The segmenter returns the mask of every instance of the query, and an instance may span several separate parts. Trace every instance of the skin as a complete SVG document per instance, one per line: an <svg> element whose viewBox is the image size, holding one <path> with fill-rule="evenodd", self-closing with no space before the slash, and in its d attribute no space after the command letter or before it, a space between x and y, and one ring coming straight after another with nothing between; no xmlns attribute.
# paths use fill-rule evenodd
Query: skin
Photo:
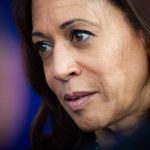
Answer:
<svg viewBox="0 0 150 150"><path fill-rule="evenodd" d="M55 93L64 108L79 127L80 128L86 131L93 130L98 136L101 131L101 129L108 128L114 131L121 131L131 129L142 118L140 117L150 105L149 99L150 93L148 89L149 85L148 80L148 57L147 51L145 48L144 36L141 31L135 32L127 20L123 12L105 0L68 0L33 0L32 4L33 42L36 46L39 41L46 42L52 46L46 44L45 48L40 49L40 53L43 63L46 80L50 89ZM73 92L76 91L95 91L98 92L89 99L91 99L80 111L72 111L68 106L64 100L64 94ZM88 31L93 34L87 34L83 33L80 41L77 35L70 36L75 29L80 29ZM66 22L78 18L81 20L77 20L65 26L60 26Z"/></svg>

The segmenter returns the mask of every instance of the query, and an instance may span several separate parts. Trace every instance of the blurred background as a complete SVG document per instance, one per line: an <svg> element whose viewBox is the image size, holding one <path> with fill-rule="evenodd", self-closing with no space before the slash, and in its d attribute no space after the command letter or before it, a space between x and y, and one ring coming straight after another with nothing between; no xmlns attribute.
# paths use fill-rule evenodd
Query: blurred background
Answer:
<svg viewBox="0 0 150 150"><path fill-rule="evenodd" d="M13 21L11 9L11 0L1 0L0 9L0 150L28 150L31 146L29 136L30 129L32 120L37 110L40 103L40 97L35 93L27 82L25 75L24 77L24 72L21 57L19 35L17 32Z"/></svg>

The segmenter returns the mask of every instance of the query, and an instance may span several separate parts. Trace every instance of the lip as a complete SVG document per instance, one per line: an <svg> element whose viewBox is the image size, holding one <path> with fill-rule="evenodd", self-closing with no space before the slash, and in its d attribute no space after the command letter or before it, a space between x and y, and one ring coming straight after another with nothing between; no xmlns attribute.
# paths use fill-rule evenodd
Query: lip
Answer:
<svg viewBox="0 0 150 150"><path fill-rule="evenodd" d="M81 91L79 92L73 92L69 94L70 93L66 93L64 96L64 99L68 106L72 111L78 111L84 108L84 107L87 103L88 102L92 99L90 98L98 92L94 91L90 92L92 91Z"/></svg>

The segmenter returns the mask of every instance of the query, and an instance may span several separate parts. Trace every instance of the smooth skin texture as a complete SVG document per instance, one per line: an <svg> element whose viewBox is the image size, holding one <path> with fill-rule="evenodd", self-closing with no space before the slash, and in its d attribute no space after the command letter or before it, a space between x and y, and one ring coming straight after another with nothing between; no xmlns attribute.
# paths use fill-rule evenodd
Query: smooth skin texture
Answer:
<svg viewBox="0 0 150 150"><path fill-rule="evenodd" d="M56 95L64 108L79 127L86 131L96 131L98 134L99 129L106 128L116 131L125 130L134 127L137 121L139 121L141 116L150 105L148 84L148 56L147 51L145 48L144 36L141 31L135 32L129 23L124 13L110 3L105 0L33 0L32 3L33 41L39 52L43 61L43 65L46 79L49 87ZM64 100L64 93L71 93L77 91L96 91L97 93L90 98L91 100L86 103L82 109L78 111L72 111L68 106Z"/></svg>

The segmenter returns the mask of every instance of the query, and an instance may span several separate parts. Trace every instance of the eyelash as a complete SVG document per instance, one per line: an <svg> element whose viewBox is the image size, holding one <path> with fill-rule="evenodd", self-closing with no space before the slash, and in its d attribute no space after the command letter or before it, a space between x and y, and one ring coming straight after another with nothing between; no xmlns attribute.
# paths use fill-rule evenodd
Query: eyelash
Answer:
<svg viewBox="0 0 150 150"><path fill-rule="evenodd" d="M38 53L42 56L46 57L51 53L52 53L54 46L55 45L51 44L47 41L39 41L34 44L32 45L34 45L34 49L37 50Z"/></svg>
<svg viewBox="0 0 150 150"><path fill-rule="evenodd" d="M72 43L76 45L80 45L87 41L91 36L95 36L92 32L85 30L75 29L71 31L69 35L70 40ZM46 57L48 56L53 52L54 44L49 43L51 42L45 41L40 41L36 42L34 45L33 43L34 47L40 55Z"/></svg>
<svg viewBox="0 0 150 150"><path fill-rule="evenodd" d="M86 30L82 30L76 29L72 31L70 35L71 41L72 42L75 44L81 44L85 42L87 40L92 36L96 36L91 32ZM83 39L84 38L86 39Z"/></svg>

